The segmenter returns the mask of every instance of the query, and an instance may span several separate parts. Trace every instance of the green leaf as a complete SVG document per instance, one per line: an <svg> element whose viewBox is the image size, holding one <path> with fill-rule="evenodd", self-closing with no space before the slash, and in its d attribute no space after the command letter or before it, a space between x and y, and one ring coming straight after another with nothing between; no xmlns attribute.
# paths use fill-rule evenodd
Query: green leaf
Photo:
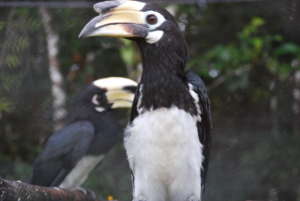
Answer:
<svg viewBox="0 0 300 201"><path fill-rule="evenodd" d="M9 104L9 101L3 98L0 98L0 112L8 112L12 110L12 106L10 102Z"/></svg>
<svg viewBox="0 0 300 201"><path fill-rule="evenodd" d="M4 21L0 21L0 32L3 28L4 30L5 24L5 22Z"/></svg>
<svg viewBox="0 0 300 201"><path fill-rule="evenodd" d="M279 56L288 54L299 55L300 55L300 47L297 45L293 43L284 43L284 44L280 46L280 47L276 49L275 54L275 55Z"/></svg>

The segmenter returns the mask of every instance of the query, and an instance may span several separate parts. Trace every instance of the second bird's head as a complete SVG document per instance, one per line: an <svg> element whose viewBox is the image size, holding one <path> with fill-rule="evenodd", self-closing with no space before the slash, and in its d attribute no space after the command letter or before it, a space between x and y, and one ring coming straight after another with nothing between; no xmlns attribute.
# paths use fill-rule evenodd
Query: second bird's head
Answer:
<svg viewBox="0 0 300 201"><path fill-rule="evenodd" d="M93 111L100 113L101 112L107 111L111 109L124 108L131 108L137 84L135 81L126 78L118 77L107 77L109 78L104 78L93 81L91 84L78 95L74 103L74 107L79 107L78 109L80 110L80 107L88 108Z"/></svg>
<svg viewBox="0 0 300 201"><path fill-rule="evenodd" d="M94 18L86 24L79 35L79 37L106 36L111 37L126 38L135 40L142 49L151 49L151 52L154 52L153 49L163 51L175 51L179 57L186 57L187 53L185 41L179 27L171 14L164 9L154 4L137 1L127 0L116 0L112 1L106 1L98 3L94 5L94 10L100 14L100 15Z"/></svg>

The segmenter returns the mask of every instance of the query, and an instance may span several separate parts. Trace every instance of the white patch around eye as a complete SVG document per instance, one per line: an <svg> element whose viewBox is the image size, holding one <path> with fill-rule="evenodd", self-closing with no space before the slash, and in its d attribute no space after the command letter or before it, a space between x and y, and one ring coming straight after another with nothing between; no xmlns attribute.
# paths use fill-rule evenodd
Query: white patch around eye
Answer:
<svg viewBox="0 0 300 201"><path fill-rule="evenodd" d="M100 105L100 104L97 98L98 98L98 95L94 95L92 98L92 103L95 105Z"/></svg>
<svg viewBox="0 0 300 201"><path fill-rule="evenodd" d="M159 13L154 11L146 11L144 14L144 19L146 24L148 25L149 29L150 30L154 30L161 25L166 21L165 17ZM147 20L147 16L150 15L155 15L157 18L157 23L153 24L148 24L146 18Z"/></svg>
<svg viewBox="0 0 300 201"><path fill-rule="evenodd" d="M105 108L101 107L95 107L95 109L97 112L101 112L105 111Z"/></svg>
<svg viewBox="0 0 300 201"><path fill-rule="evenodd" d="M158 42L162 37L164 33L163 31L159 30L155 31L153 31L148 33L146 37L146 42L152 44Z"/></svg>

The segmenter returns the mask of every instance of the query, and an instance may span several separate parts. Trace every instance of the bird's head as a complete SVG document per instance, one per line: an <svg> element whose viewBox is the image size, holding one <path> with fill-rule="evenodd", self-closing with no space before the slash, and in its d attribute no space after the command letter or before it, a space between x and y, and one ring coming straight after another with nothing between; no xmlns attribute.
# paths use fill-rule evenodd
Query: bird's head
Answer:
<svg viewBox="0 0 300 201"><path fill-rule="evenodd" d="M143 51L153 52L159 54L163 51L168 52L174 52L178 57L186 59L187 55L187 50L184 38L176 22L171 14L164 9L154 4L137 1L127 0L116 0L112 1L106 1L98 3L94 5L94 10L100 14L100 15L94 18L86 24L79 35L80 37L103 36L134 39L139 45ZM157 57L154 54L153 57Z"/></svg>
<svg viewBox="0 0 300 201"><path fill-rule="evenodd" d="M79 98L84 105L89 106L95 110L95 111L100 112L106 111L110 109L123 108L131 108L137 84L135 81L126 78L118 77L107 77L109 78L104 78L93 81L91 85L84 91Z"/></svg>

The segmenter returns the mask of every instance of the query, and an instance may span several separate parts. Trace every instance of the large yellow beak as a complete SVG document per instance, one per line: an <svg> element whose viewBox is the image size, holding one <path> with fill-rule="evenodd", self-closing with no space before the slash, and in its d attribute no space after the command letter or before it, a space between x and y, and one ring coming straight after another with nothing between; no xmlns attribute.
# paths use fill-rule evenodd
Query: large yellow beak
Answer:
<svg viewBox="0 0 300 201"><path fill-rule="evenodd" d="M114 1L106 1L95 4L94 8L100 15L94 18L89 22L85 26L80 33L78 37L104 36L115 37L144 37L147 35L148 31L147 27L145 23L145 18L144 14L141 10L145 5L145 3L136 1L127 0L127 1L116 0Z"/></svg>
<svg viewBox="0 0 300 201"><path fill-rule="evenodd" d="M104 90L105 90L105 94L108 102L113 105L110 107L114 109L117 108L130 108L134 99L135 91L136 91L137 83L134 81L126 78L118 77L107 77L109 78L104 78L93 81L93 85Z"/></svg>

